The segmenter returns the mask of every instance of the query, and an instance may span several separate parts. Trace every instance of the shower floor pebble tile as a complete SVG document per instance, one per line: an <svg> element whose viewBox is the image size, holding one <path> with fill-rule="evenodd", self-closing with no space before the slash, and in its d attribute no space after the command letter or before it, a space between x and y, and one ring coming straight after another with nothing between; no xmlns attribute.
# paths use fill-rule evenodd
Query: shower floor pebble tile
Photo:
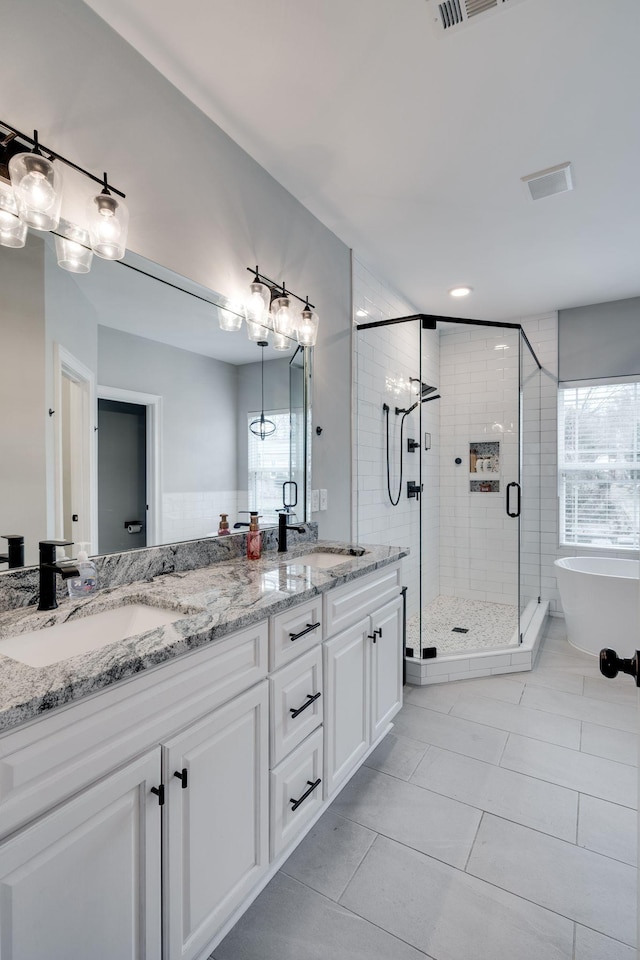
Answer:
<svg viewBox="0 0 640 960"><path fill-rule="evenodd" d="M394 728L256 901L212 955L217 960L288 960L302 956L327 960L634 960L635 915L636 729L630 730L632 680L621 676L604 687L593 659L570 648L562 632L563 620L552 620L538 660L531 673L405 689L405 705L394 721Z"/></svg>
<svg viewBox="0 0 640 960"><path fill-rule="evenodd" d="M485 650L503 646L517 645L518 611L515 605L447 596L439 596L422 609L422 625L419 613L410 618L407 625L407 638L406 645L418 651L422 648L436 646L439 656ZM465 634L452 632L456 626L468 630Z"/></svg>

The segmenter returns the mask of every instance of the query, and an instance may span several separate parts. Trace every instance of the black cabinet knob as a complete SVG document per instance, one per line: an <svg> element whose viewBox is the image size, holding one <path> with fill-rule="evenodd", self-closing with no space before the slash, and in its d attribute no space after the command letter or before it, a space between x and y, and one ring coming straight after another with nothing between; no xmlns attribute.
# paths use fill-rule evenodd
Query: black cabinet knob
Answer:
<svg viewBox="0 0 640 960"><path fill-rule="evenodd" d="M638 651L633 658L628 659L620 658L613 649L607 648L600 651L599 660L600 671L605 678L613 679L621 672L633 676L638 686Z"/></svg>

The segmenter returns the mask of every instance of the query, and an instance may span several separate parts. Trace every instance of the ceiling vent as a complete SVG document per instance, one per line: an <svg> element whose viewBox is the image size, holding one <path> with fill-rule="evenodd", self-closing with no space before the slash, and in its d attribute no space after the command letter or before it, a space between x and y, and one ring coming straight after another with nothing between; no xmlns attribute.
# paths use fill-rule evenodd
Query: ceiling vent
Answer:
<svg viewBox="0 0 640 960"><path fill-rule="evenodd" d="M432 21L438 32L456 32L460 28L482 15L504 9L522 2L522 0L426 0L432 14Z"/></svg>
<svg viewBox="0 0 640 960"><path fill-rule="evenodd" d="M532 200L537 200L572 190L573 186L571 163L567 162L526 176L521 179L528 189L528 194Z"/></svg>

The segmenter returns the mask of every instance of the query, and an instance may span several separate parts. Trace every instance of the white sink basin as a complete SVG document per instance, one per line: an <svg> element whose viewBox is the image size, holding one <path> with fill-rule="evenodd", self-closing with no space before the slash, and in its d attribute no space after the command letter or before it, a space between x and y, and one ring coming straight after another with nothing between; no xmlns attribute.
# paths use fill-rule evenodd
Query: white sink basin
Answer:
<svg viewBox="0 0 640 960"><path fill-rule="evenodd" d="M157 627L172 623L185 616L184 612L170 610L134 603L110 609L71 621L20 634L0 640L0 654L32 667L45 667L77 655L97 650L111 643L137 635Z"/></svg>
<svg viewBox="0 0 640 960"><path fill-rule="evenodd" d="M297 557L291 559L287 561L288 564L303 565L314 567L322 569L326 569L355 558L350 555L340 554L329 552L317 551Z"/></svg>

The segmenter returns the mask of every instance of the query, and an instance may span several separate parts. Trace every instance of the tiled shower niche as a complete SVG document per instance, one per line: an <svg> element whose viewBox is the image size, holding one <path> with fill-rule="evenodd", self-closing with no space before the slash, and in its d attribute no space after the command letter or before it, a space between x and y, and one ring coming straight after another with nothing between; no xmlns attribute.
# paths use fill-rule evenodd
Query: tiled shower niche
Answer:
<svg viewBox="0 0 640 960"><path fill-rule="evenodd" d="M469 460L470 482L469 489L471 493L500 493L500 441L494 441L469 442Z"/></svg>

